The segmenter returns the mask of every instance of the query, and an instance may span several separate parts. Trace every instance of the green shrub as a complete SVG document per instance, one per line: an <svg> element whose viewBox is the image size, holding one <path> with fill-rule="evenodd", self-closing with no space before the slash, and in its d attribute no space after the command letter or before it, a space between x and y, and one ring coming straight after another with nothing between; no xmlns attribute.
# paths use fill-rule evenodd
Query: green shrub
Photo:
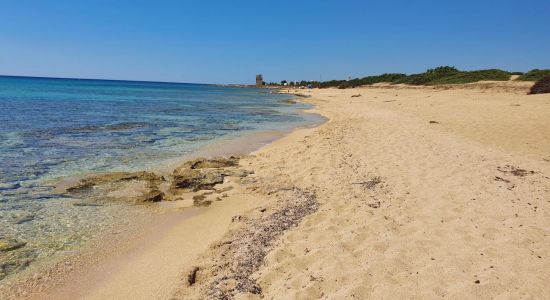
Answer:
<svg viewBox="0 0 550 300"><path fill-rule="evenodd" d="M511 74L506 71L495 69L486 70L472 71L461 72L447 76L441 77L433 80L429 83L430 85L447 84L460 84L471 83L481 81L506 81L510 79Z"/></svg>
<svg viewBox="0 0 550 300"><path fill-rule="evenodd" d="M545 77L550 76L550 69L538 70L540 69L534 69L519 77L518 80L527 81L537 81L542 79Z"/></svg>
<svg viewBox="0 0 550 300"><path fill-rule="evenodd" d="M453 67L440 67L428 70L427 72L419 74L413 74L396 82L401 83L415 85L430 85L453 84L462 84L475 82L483 80L500 81L504 81L509 80L511 74L506 71L495 69L472 71L460 71Z"/></svg>
<svg viewBox="0 0 550 300"><path fill-rule="evenodd" d="M384 74L376 76L369 76L361 78L358 78L350 80L336 80L321 82L319 85L320 88L337 87L341 89L357 87L358 86L367 85L384 82L391 83L399 79L406 77L408 75L402 74L396 74L392 73L390 74Z"/></svg>
<svg viewBox="0 0 550 300"><path fill-rule="evenodd" d="M530 94L535 94L550 93L550 76L547 76L537 81L532 87L530 91Z"/></svg>
<svg viewBox="0 0 550 300"><path fill-rule="evenodd" d="M319 88L326 88L333 87L337 87L347 81L344 80L332 80L330 81L326 81L322 82L319 84Z"/></svg>
<svg viewBox="0 0 550 300"><path fill-rule="evenodd" d="M340 88L350 88L365 85L369 85L379 83L392 83L397 80L407 76L404 74L397 74L393 73L391 74L384 74L376 76L368 76L363 78L340 82L338 86Z"/></svg>
<svg viewBox="0 0 550 300"><path fill-rule="evenodd" d="M400 83L414 85L427 85L436 80L458 74L460 71L454 67L446 66L439 67L432 69L428 69L425 73L415 74L408 76L396 81L396 83Z"/></svg>
<svg viewBox="0 0 550 300"><path fill-rule="evenodd" d="M306 86L310 85L314 87L324 88L333 87L337 87L342 89L384 82L395 84L424 85L461 84L477 82L478 81L508 81L511 75L520 75L519 80L529 80L536 81L546 76L550 76L550 70L539 70L535 69L524 74L520 72L508 72L503 70L495 69L472 71L461 71L454 67L448 66L443 66L432 69L430 69L423 73L408 75L396 73L384 74L376 76L370 76L348 80L334 80L322 82L300 82L299 85Z"/></svg>

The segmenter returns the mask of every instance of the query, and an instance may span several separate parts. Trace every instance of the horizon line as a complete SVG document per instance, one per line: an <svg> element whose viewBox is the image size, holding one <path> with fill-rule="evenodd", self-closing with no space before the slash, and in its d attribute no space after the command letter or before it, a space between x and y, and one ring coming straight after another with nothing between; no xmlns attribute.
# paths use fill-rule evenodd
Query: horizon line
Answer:
<svg viewBox="0 0 550 300"><path fill-rule="evenodd" d="M10 75L0 74L0 77L21 78L43 79L72 80L79 80L102 81L125 82L148 83L155 83L178 84L182 84L205 85L226 85L228 84L206 83L197 83L187 82L165 81L143 80L137 80L115 79L89 78L56 77L44 76L37 76L15 75Z"/></svg>

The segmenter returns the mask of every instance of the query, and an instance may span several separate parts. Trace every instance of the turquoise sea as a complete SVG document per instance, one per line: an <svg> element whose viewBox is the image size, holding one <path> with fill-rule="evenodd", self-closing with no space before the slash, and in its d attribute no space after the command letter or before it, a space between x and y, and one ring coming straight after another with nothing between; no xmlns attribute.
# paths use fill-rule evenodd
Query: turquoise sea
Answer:
<svg viewBox="0 0 550 300"><path fill-rule="evenodd" d="M299 112L305 105L287 103L292 96L269 93L266 89L249 89L208 85L170 83L15 77L0 76L0 279L25 268L37 260L79 245L111 220L116 211L114 207L79 207L66 204L71 200L54 193L51 180L94 172L141 170L170 159L183 156L220 139L266 130L288 129L314 121ZM17 249L8 250L6 245L16 245Z"/></svg>

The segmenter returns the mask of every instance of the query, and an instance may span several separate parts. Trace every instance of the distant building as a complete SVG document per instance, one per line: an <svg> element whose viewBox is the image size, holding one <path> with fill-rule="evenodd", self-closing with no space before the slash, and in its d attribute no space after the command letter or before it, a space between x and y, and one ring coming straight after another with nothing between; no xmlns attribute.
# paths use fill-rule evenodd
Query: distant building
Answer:
<svg viewBox="0 0 550 300"><path fill-rule="evenodd" d="M256 86L259 87L263 86L264 82L263 81L263 76L261 74L257 74L259 75L256 75Z"/></svg>

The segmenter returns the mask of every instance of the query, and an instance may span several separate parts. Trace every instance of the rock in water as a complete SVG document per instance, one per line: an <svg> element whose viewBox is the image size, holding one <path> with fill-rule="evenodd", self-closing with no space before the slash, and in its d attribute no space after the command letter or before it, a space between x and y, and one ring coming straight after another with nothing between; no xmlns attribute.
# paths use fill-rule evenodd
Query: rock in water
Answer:
<svg viewBox="0 0 550 300"><path fill-rule="evenodd" d="M223 183L224 178L225 174L223 170L215 169L207 170L209 169L192 169L180 168L175 170L173 176L173 188L185 189L189 189L195 191L207 189L212 189L217 184Z"/></svg>
<svg viewBox="0 0 550 300"><path fill-rule="evenodd" d="M0 183L0 191L7 190L12 190L17 189L21 187L20 183L16 182L18 183Z"/></svg>
<svg viewBox="0 0 550 300"><path fill-rule="evenodd" d="M186 189L195 191L202 190L209 190L213 189L215 185L223 183L225 176L232 176L233 172L231 168L238 166L239 159L235 157L231 157L229 158L214 158L210 159L200 158L186 162L181 166L173 171L173 176L172 189Z"/></svg>
<svg viewBox="0 0 550 300"><path fill-rule="evenodd" d="M219 168L233 167L238 166L239 159L235 157L231 156L230 158L211 158L213 159L200 158L186 162L182 167L183 168L196 169Z"/></svg>
<svg viewBox="0 0 550 300"><path fill-rule="evenodd" d="M158 202L162 201L164 197L164 193L160 192L158 189L155 189L151 190L147 193L143 195L144 196L140 199L137 200L140 202Z"/></svg>
<svg viewBox="0 0 550 300"><path fill-rule="evenodd" d="M26 244L26 242L21 242L13 240L0 240L0 252L6 252L18 249L24 247Z"/></svg>
<svg viewBox="0 0 550 300"><path fill-rule="evenodd" d="M110 173L92 176L87 177L80 180L77 184L66 189L67 192L74 194L85 193L94 187L103 184L121 182L134 180L137 181L145 181L155 183L157 183L164 180L162 177L150 172L113 172L115 173Z"/></svg>
<svg viewBox="0 0 550 300"><path fill-rule="evenodd" d="M159 190L159 185L166 180L162 177L150 172L116 172L87 177L79 180L78 183L66 189L65 193L73 196L82 197L87 199L86 203L118 201L133 203L144 203L161 201L164 197L164 193Z"/></svg>
<svg viewBox="0 0 550 300"><path fill-rule="evenodd" d="M26 213L22 213L24 214L14 215L13 218L14 218L13 223L16 224L21 224L34 220L35 216L34 214Z"/></svg>
<svg viewBox="0 0 550 300"><path fill-rule="evenodd" d="M87 207L91 207L104 206L104 204L94 202L78 201L80 202L75 202L71 204L74 206Z"/></svg>

